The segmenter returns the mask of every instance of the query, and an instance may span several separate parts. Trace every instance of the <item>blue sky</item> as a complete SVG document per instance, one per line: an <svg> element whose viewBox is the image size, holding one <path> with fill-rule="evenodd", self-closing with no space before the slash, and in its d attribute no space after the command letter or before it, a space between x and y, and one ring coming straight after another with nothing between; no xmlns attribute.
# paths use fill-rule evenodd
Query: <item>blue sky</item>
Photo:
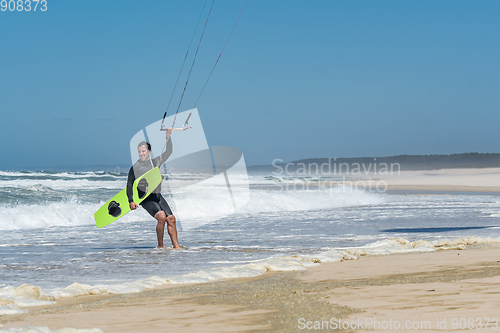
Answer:
<svg viewBox="0 0 500 333"><path fill-rule="evenodd" d="M500 88L500 1L306 1L250 0L197 106L209 144L235 146L243 151L247 164L269 164L275 159L290 161L303 158L328 157L385 156L403 154L444 154L468 152L499 152ZM162 117L205 0L169 1L77 1L47 0L48 10L34 12L0 11L0 136L2 140L0 169L27 169L66 165L115 164L130 163L129 141L137 131ZM181 109L186 110L192 107L246 0L216 0ZM168 114L174 113L180 96L179 88ZM182 88L191 60L190 56L180 84ZM208 13L209 0L201 24Z"/></svg>

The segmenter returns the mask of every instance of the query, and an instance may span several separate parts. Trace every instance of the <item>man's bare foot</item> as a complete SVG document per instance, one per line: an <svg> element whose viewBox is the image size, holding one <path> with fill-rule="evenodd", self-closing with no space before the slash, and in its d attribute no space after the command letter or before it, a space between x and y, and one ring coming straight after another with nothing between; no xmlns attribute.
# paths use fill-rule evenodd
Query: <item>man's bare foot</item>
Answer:
<svg viewBox="0 0 500 333"><path fill-rule="evenodd" d="M169 247L168 248L164 246L157 246L156 249L180 249L182 248L181 246L173 247L175 246Z"/></svg>

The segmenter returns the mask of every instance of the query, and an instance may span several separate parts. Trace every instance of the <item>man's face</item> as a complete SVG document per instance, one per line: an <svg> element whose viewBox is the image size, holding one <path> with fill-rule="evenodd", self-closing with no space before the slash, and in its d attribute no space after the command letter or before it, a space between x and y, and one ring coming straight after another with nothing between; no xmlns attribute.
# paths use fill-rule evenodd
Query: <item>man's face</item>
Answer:
<svg viewBox="0 0 500 333"><path fill-rule="evenodd" d="M149 160L150 152L148 150L147 146L146 146L143 145L138 147L138 154L141 161L145 161Z"/></svg>

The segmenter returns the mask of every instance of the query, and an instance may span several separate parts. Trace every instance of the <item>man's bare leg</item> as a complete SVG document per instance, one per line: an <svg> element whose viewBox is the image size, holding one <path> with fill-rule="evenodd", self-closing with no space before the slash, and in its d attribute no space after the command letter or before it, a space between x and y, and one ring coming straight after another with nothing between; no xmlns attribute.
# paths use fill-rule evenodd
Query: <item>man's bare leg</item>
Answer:
<svg viewBox="0 0 500 333"><path fill-rule="evenodd" d="M178 243L176 224L175 216L171 215L167 217L164 211L159 211L154 217L158 222L156 227L156 231L158 240L158 248L163 248L164 246L163 242L165 221L167 224L167 230L172 242L173 248L178 250L180 247Z"/></svg>
<svg viewBox="0 0 500 333"><path fill-rule="evenodd" d="M167 222L167 230L170 237L174 249L180 249L180 247L178 243L177 231L176 226L176 220L174 215L170 215L166 218Z"/></svg>
<svg viewBox="0 0 500 333"><path fill-rule="evenodd" d="M164 246L163 241L164 233L164 229L165 223L167 219L165 212L161 211L160 211L156 213L154 217L157 221L156 231L157 235L158 243L158 248L163 248Z"/></svg>

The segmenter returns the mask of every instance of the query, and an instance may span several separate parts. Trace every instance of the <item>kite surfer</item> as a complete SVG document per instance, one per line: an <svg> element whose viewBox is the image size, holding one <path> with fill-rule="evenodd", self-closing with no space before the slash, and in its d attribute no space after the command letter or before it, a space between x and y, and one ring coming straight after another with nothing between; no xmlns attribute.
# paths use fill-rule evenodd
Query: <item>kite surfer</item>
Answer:
<svg viewBox="0 0 500 333"><path fill-rule="evenodd" d="M157 220L156 230L158 242L158 248L164 248L163 240L165 224L167 224L167 231L171 240L173 249L179 249L176 224L176 220L167 202L161 194L161 184L144 200L140 204L143 208L147 210L149 214ZM136 179L148 171L155 167L160 167L169 157L172 153L173 147L171 138L172 128L166 128L166 147L161 155L155 158L151 159L151 146L148 142L143 141L138 144L138 152L139 158L129 170L127 184L127 195L131 211L134 210L139 206L133 200L133 184ZM139 182L139 191L141 185Z"/></svg>

